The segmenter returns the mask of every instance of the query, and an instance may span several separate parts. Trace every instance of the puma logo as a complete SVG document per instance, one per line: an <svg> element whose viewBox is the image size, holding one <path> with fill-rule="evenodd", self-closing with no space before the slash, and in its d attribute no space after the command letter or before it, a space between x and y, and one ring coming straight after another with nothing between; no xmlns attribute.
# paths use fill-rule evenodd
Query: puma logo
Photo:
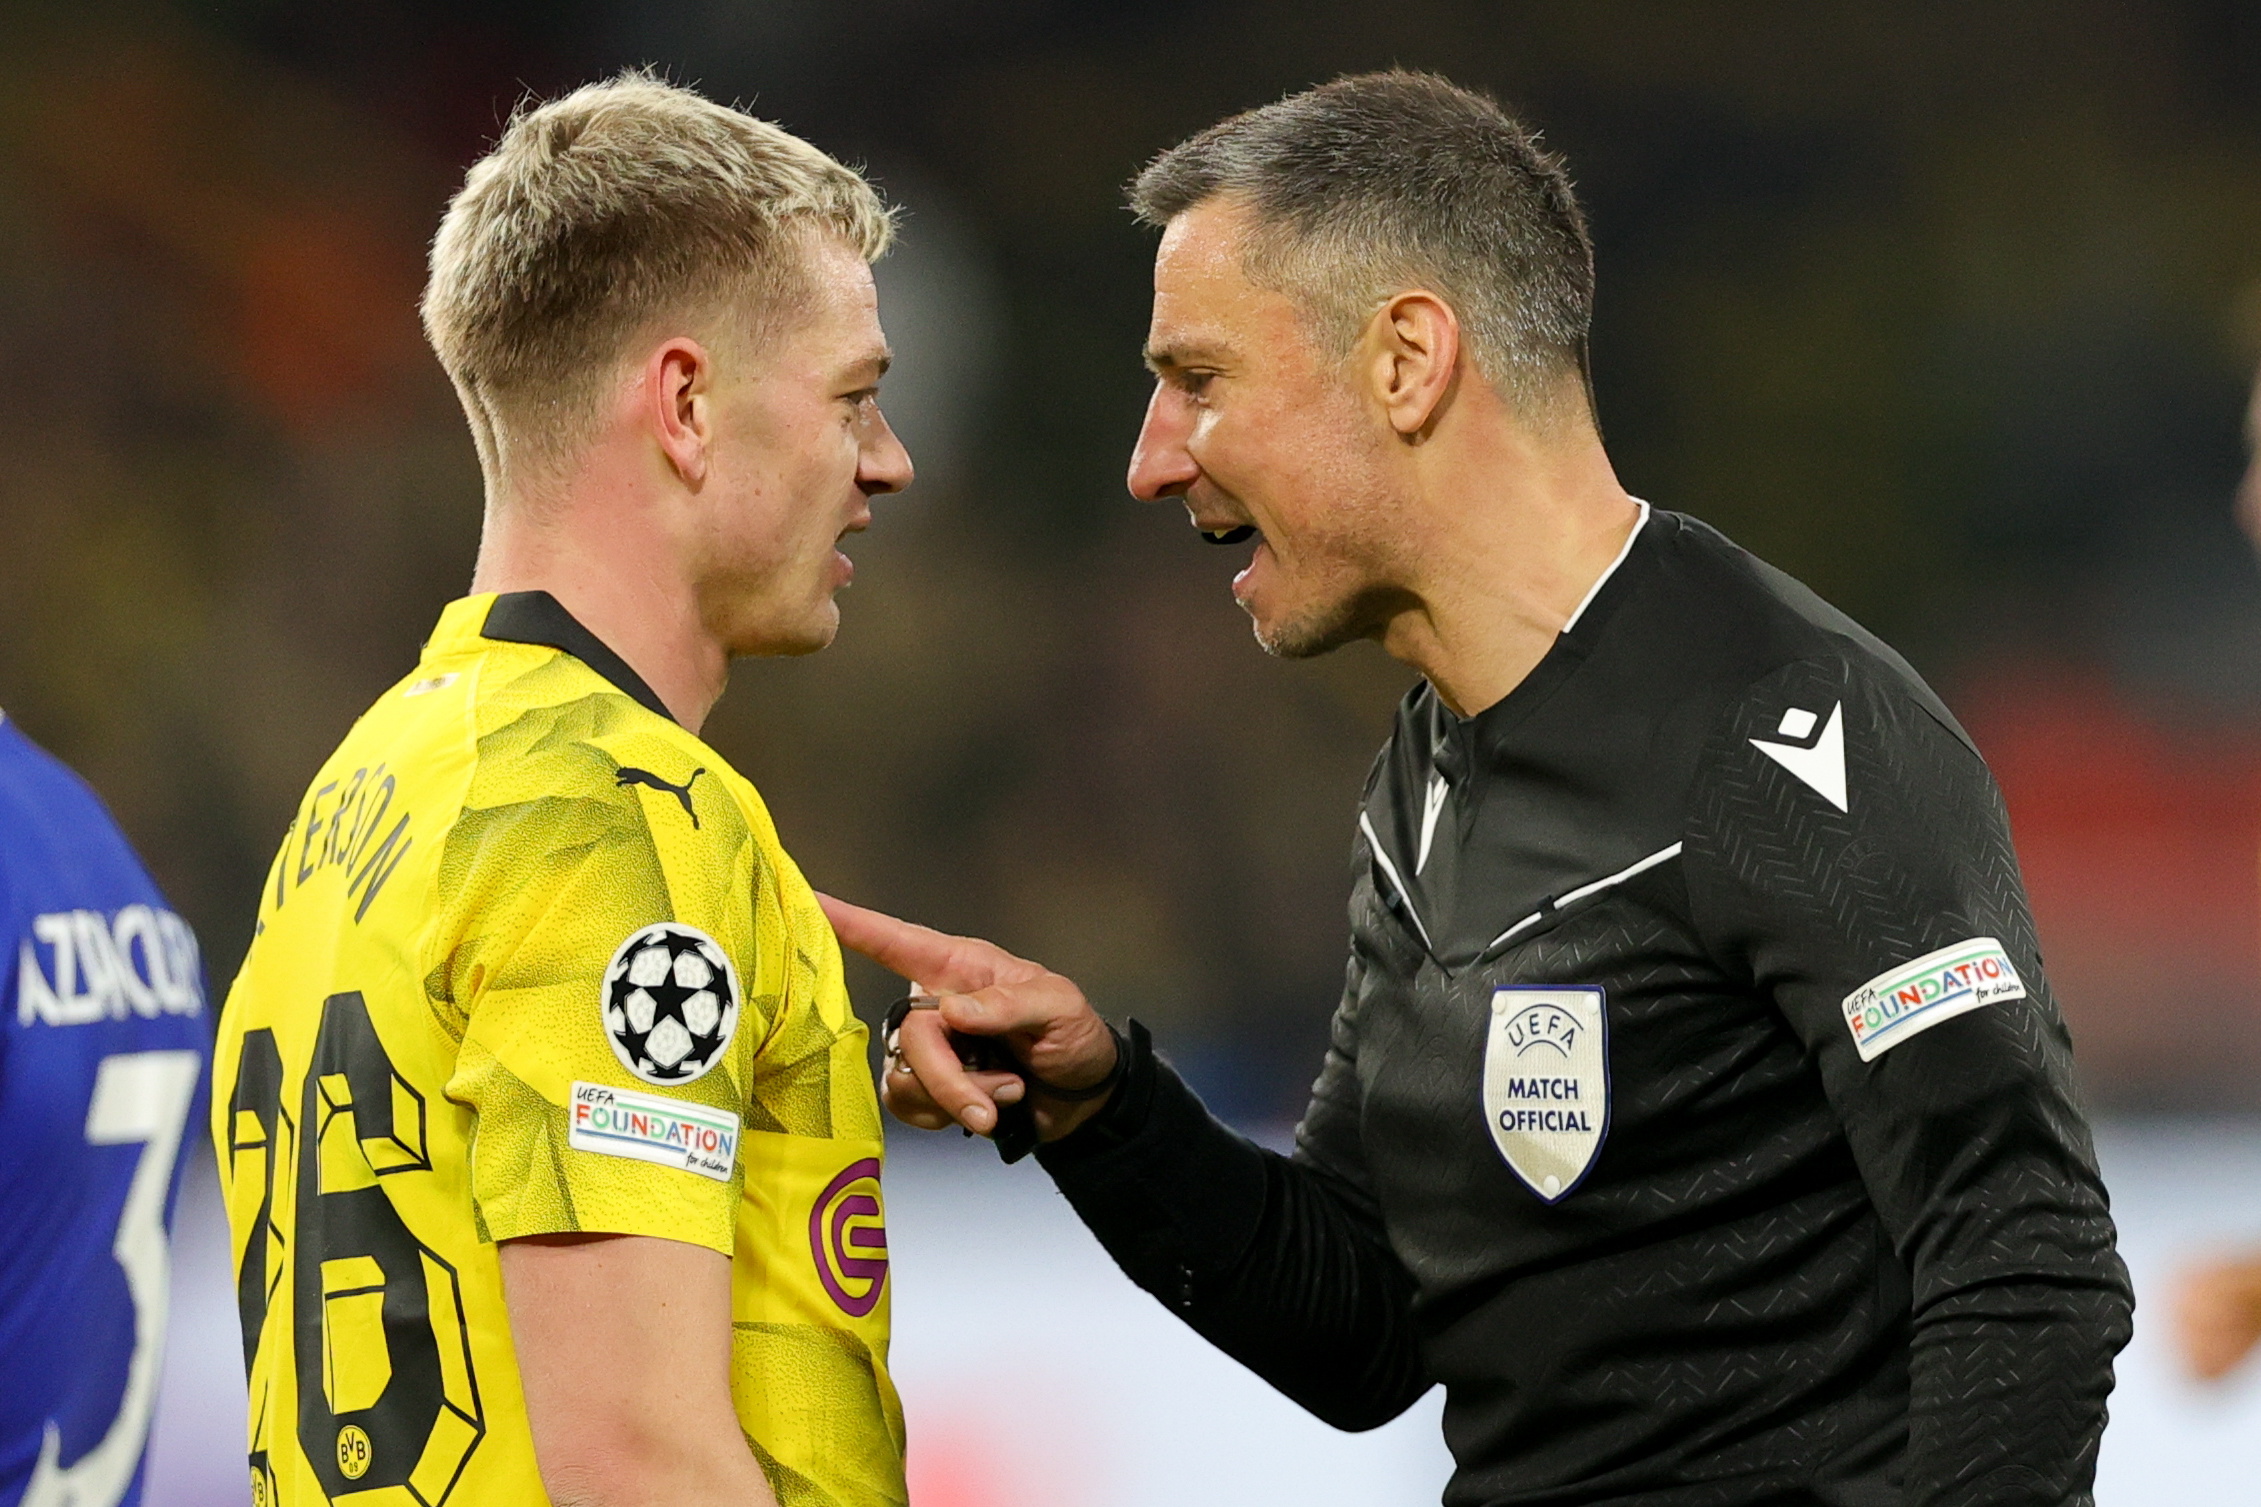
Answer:
<svg viewBox="0 0 2261 1507"><path fill-rule="evenodd" d="M630 766L619 766L616 775L616 785L624 788L631 785L642 785L671 794L677 799L692 822L695 830L700 827L700 821L693 804L690 792L691 786L706 770L702 767L694 769L688 778L680 785L669 782L647 770Z"/></svg>

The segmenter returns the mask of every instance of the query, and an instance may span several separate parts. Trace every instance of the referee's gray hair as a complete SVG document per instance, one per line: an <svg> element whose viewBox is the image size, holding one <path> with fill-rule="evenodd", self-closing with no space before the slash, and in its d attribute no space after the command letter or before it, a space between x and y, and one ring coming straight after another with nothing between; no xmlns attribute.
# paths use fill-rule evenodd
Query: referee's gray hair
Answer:
<svg viewBox="0 0 2261 1507"><path fill-rule="evenodd" d="M1477 369L1506 397L1543 416L1556 407L1566 376L1585 381L1594 285L1592 241L1563 162L1493 100L1433 74L1392 70L1342 78L1224 120L1155 157L1131 183L1128 202L1141 219L1157 226L1212 198L1230 197L1246 203L1255 221L1244 264L1251 280L1295 298L1327 348L1346 356L1371 316L1395 293L1423 287L1452 306Z"/></svg>
<svg viewBox="0 0 2261 1507"><path fill-rule="evenodd" d="M808 231L836 236L868 261L883 254L892 236L892 215L860 174L784 130L640 69L544 103L521 105L491 152L471 168L434 237L421 313L427 336L463 402L491 480L504 466L543 468L562 460L593 421L599 396L633 336L660 320L727 315L732 333L757 341L798 310L804 297Z"/></svg>

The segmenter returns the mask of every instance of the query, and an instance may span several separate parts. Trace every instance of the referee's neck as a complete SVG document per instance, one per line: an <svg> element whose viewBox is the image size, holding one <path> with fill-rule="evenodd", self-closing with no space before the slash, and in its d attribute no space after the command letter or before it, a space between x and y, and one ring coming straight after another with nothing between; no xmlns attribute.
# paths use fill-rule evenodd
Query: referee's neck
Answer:
<svg viewBox="0 0 2261 1507"><path fill-rule="evenodd" d="M1536 430L1503 413L1470 415L1460 431L1416 452L1410 583L1403 605L1378 635L1385 652L1426 676L1447 708L1464 717L1477 715L1509 694L1543 659L1599 582L1618 561L1641 517L1640 506L1625 492L1590 422Z"/></svg>

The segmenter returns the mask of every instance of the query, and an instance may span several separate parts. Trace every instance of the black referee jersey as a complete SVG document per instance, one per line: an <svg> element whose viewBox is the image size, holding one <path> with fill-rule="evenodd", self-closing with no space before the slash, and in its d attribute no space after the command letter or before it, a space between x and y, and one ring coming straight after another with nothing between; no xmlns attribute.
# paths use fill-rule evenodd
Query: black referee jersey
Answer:
<svg viewBox="0 0 2261 1507"><path fill-rule="evenodd" d="M1347 986L1292 1158L1263 1151L1213 1120L1135 1028L1132 1073L1107 1111L1039 1156L1082 1217L1133 1279L1286 1394L1338 1427L1371 1428L1443 1383L1452 1507L2087 1504L2115 1354L2129 1337L2132 1300L1996 787L1964 730L1898 654L1703 523L1646 507L1625 552L1526 681L1474 719L1454 718L1425 684L1409 695L1371 777L1358 827Z"/></svg>

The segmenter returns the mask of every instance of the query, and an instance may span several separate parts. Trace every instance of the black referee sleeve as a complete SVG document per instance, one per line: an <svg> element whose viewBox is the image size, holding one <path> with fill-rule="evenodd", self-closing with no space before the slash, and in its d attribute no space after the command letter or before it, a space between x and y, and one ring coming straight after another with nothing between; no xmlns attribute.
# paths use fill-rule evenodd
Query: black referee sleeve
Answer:
<svg viewBox="0 0 2261 1507"><path fill-rule="evenodd" d="M1267 1151L1218 1122L1170 1067L1154 1054L1146 1029L1133 1021L1129 1070L1114 1102L1076 1132L1036 1154L1083 1221L1133 1282L1159 1299L1197 1332L1315 1415L1339 1429L1362 1430L1388 1422L1428 1391L1411 1320L1412 1280L1385 1242L1378 1219L1355 1193L1326 1172Z"/></svg>
<svg viewBox="0 0 2261 1507"><path fill-rule="evenodd" d="M2132 1301L2087 1128L2074 1096L2069 1037L2048 990L2002 803L1982 761L1942 706L1861 659L1793 663L1758 683L1715 731L1698 776L1684 858L1695 921L1721 966L1773 1001L1805 1044L1913 1290L1906 1507L2086 1507L2116 1355L2129 1336ZM1958 985L1986 968L1983 994Z"/></svg>

